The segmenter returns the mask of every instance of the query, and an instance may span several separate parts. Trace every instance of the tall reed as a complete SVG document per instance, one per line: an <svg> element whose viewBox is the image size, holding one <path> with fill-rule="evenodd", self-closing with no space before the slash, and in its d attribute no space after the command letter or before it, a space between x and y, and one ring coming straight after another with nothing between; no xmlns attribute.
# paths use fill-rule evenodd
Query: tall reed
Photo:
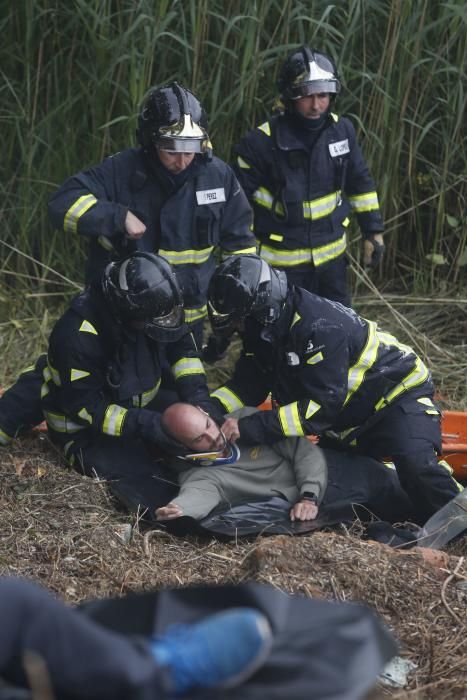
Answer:
<svg viewBox="0 0 467 700"><path fill-rule="evenodd" d="M429 293L443 284L452 290L462 290L467 260L465 224L465 138L462 130L466 99L462 80L466 53L466 21L464 0L352 0L332 4L319 0L157 0L25 0L19 3L3 2L0 17L0 140L1 150L0 205L1 219L0 240L42 262L46 269L1 244L1 269L32 276L14 278L17 288L41 286L38 280L54 280L50 266L78 283L82 278L84 241L50 229L46 212L47 198L65 177L134 142L135 117L148 86L176 79L193 89L202 99L210 115L210 129L216 153L227 160L238 137L270 114L279 64L289 49L304 41L331 54L339 64L345 87L336 107L353 118L376 181L388 229L388 251L383 274L394 286Z"/></svg>

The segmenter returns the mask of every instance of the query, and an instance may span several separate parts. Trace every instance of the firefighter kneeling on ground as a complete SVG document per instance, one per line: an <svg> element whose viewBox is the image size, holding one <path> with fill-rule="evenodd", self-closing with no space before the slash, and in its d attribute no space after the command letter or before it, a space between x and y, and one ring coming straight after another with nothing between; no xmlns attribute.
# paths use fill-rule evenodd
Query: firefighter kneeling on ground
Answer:
<svg viewBox="0 0 467 700"><path fill-rule="evenodd" d="M216 418L216 411L209 396L204 370L192 335L184 321L183 300L178 282L169 264L161 257L148 253L135 253L122 261L108 264L100 283L95 283L72 300L70 307L56 324L51 334L42 390L42 406L52 441L62 449L69 464L82 473L91 476L95 475L116 482L113 489L131 509L146 509L147 503L165 505L178 490L171 475L160 462L155 461L152 445L168 451L179 448L161 427L161 410L179 399L201 406ZM222 413L217 418L222 423Z"/></svg>
<svg viewBox="0 0 467 700"><path fill-rule="evenodd" d="M272 268L257 255L245 255L229 258L220 265L211 280L208 295L208 310L213 331L227 336L238 330L243 340L243 350L230 380L210 394L227 414L249 405L260 405L271 393L274 408L239 419L229 417L221 427L230 442L240 438L247 444L272 444L289 436L321 435L321 446L334 444L352 447L364 454L378 459L390 457L395 464L401 485L413 503L417 519L422 523L461 490L447 464L438 464L437 455L441 450L440 412L433 401L433 384L429 370L411 348L356 314L353 310L296 287L289 287L284 273Z"/></svg>

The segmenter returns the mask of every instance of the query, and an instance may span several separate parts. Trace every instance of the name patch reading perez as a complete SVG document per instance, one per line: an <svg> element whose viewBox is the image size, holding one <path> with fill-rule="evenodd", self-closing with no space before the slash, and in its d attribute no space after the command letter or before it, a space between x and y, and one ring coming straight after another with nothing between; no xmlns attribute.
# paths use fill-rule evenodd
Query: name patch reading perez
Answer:
<svg viewBox="0 0 467 700"><path fill-rule="evenodd" d="M215 188L215 189L196 191L196 196L198 205L203 205L211 203L225 202L226 201L224 188Z"/></svg>
<svg viewBox="0 0 467 700"><path fill-rule="evenodd" d="M329 150L331 157L337 157L345 154L350 152L348 138L339 142L329 144Z"/></svg>

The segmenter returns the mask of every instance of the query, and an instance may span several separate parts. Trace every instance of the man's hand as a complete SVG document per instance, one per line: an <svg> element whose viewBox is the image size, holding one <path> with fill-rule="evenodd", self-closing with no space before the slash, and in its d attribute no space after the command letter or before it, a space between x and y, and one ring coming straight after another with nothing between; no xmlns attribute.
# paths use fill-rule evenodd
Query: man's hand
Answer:
<svg viewBox="0 0 467 700"><path fill-rule="evenodd" d="M365 266L374 268L378 266L382 259L385 249L382 232L377 234L373 234L370 238L364 240L363 245L363 261Z"/></svg>
<svg viewBox="0 0 467 700"><path fill-rule="evenodd" d="M179 506L173 503L168 503L166 506L156 509L156 518L158 521L165 520L170 520L175 519L182 516L183 512Z"/></svg>
<svg viewBox="0 0 467 700"><path fill-rule="evenodd" d="M240 435L238 424L238 418L230 417L226 419L221 427L222 432L223 432L227 442L234 443L239 439Z"/></svg>
<svg viewBox="0 0 467 700"><path fill-rule="evenodd" d="M304 499L297 502L290 511L290 518L292 522L298 520L300 521L313 520L317 517L318 513L318 505L313 501L306 499Z"/></svg>
<svg viewBox="0 0 467 700"><path fill-rule="evenodd" d="M144 223L130 211L128 211L126 217L125 221L126 237L130 239L135 240L140 239L144 234L146 230L146 227Z"/></svg>

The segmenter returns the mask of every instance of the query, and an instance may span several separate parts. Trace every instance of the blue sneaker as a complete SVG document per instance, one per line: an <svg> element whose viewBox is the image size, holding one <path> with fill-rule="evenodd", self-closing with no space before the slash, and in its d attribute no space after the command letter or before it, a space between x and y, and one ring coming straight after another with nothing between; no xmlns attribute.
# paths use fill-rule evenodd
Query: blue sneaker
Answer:
<svg viewBox="0 0 467 700"><path fill-rule="evenodd" d="M158 664L168 669L173 692L178 695L198 687L219 687L226 688L238 685L245 680L262 665L270 651L272 644L272 632L267 618L253 608L235 608L230 610L210 616L202 622L191 625L173 625L164 635L151 639L151 650Z"/></svg>

